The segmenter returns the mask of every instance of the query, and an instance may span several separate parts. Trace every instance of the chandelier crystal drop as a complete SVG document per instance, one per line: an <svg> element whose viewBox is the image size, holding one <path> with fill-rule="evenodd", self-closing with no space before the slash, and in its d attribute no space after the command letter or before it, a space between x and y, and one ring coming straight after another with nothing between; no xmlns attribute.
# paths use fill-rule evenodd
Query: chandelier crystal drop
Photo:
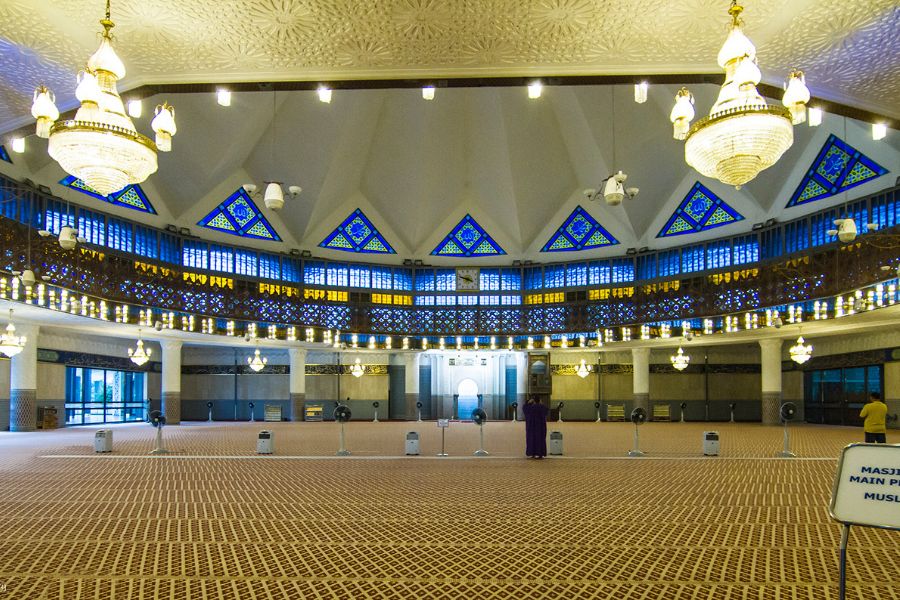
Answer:
<svg viewBox="0 0 900 600"><path fill-rule="evenodd" d="M364 375L365 369L361 364L360 358L356 358L355 363L349 368L350 372L354 377L358 378Z"/></svg>
<svg viewBox="0 0 900 600"><path fill-rule="evenodd" d="M743 8L734 0L729 10L732 20L728 36L718 55L718 64L725 72L725 80L708 116L689 126L694 114L692 94L684 87L676 94L676 103L670 115L675 139L685 140L685 161L703 175L720 180L724 183L738 187L752 180L758 173L774 164L793 143L793 124L804 122L810 94L801 71L792 71L783 99L784 107L768 104L757 90L761 74L756 62L756 48L743 32L741 16Z"/></svg>
<svg viewBox="0 0 900 600"><path fill-rule="evenodd" d="M793 361L798 364L804 364L811 358L813 347L811 344L805 344L805 341L801 334L798 338L796 343L792 346L789 349L790 356Z"/></svg>
<svg viewBox="0 0 900 600"><path fill-rule="evenodd" d="M590 373L592 369L586 363L585 359L581 359L580 363L575 372L579 377L583 379L587 377Z"/></svg>
<svg viewBox="0 0 900 600"><path fill-rule="evenodd" d="M102 195L109 195L122 189L128 185L141 183L157 170L157 151L170 151L171 137L175 134L174 109L166 104L157 107L151 125L156 135L156 142L138 133L121 100L115 83L126 75L125 66L113 49L111 31L114 25L110 18L110 6L107 0L105 18L99 21L104 30L98 50L89 58L86 69L78 74L75 94L81 105L72 119L58 121L59 114L53 93L42 84L35 90L32 114L37 121L36 134L40 137L48 138L48 153L69 174L79 178Z"/></svg>
<svg viewBox="0 0 900 600"><path fill-rule="evenodd" d="M6 328L6 332L0 336L0 353L10 358L20 353L24 348L28 337L16 335L16 329L12 321L12 310L9 310L9 322Z"/></svg>
<svg viewBox="0 0 900 600"><path fill-rule="evenodd" d="M267 358L261 356L259 348L256 348L253 357L248 357L247 360L250 369L255 372L259 372L264 369L267 363Z"/></svg>
<svg viewBox="0 0 900 600"><path fill-rule="evenodd" d="M133 349L129 348L128 353L130 360L136 365L141 366L145 364L149 361L152 354L152 349L145 349L143 340L141 338L140 329L138 332L138 338L136 342L136 348Z"/></svg>
<svg viewBox="0 0 900 600"><path fill-rule="evenodd" d="M670 356L670 360L673 367L674 368L679 371L683 371L689 365L690 361L690 356L684 354L683 350L680 346L676 353Z"/></svg>

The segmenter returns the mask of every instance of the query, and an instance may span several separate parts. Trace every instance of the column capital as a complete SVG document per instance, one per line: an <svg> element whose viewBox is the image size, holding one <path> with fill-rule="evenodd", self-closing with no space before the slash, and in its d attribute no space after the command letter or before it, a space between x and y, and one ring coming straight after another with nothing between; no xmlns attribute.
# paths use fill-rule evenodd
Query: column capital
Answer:
<svg viewBox="0 0 900 600"><path fill-rule="evenodd" d="M783 344L784 340L777 338L765 338L758 340L758 342L762 350L769 352L774 351L780 354Z"/></svg>
<svg viewBox="0 0 900 600"><path fill-rule="evenodd" d="M163 339L159 341L163 353L174 352L178 352L182 349L183 343L181 340L175 339Z"/></svg>
<svg viewBox="0 0 900 600"><path fill-rule="evenodd" d="M15 323L15 318L12 318L7 321L12 321L16 329L16 335L21 336L26 336L28 345L32 343L37 344L38 336L40 332L40 328L39 324L24 322Z"/></svg>
<svg viewBox="0 0 900 600"><path fill-rule="evenodd" d="M300 360L306 361L305 360L308 350L302 347L289 347L289 354L291 361Z"/></svg>
<svg viewBox="0 0 900 600"><path fill-rule="evenodd" d="M650 355L651 349L650 347L636 347L632 348L632 358L642 358L648 360Z"/></svg>

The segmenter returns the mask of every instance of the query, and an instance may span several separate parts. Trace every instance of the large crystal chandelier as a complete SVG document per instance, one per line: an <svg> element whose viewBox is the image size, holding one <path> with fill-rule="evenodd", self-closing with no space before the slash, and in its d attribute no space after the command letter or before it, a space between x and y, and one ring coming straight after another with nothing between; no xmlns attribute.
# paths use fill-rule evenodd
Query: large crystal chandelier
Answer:
<svg viewBox="0 0 900 600"><path fill-rule="evenodd" d="M673 367L674 368L679 371L682 371L687 368L690 362L690 356L684 354L682 347L678 347L676 354L670 355L670 361Z"/></svg>
<svg viewBox="0 0 900 600"><path fill-rule="evenodd" d="M742 31L743 22L739 17L744 8L733 1L729 10L732 20L728 36L718 55L718 65L725 70L725 81L708 116L690 125L694 116L693 97L685 87L679 91L670 118L674 126L674 139L685 140L685 161L702 174L738 188L753 179L758 173L774 164L793 143L792 124L805 122L806 104L811 98L801 71L792 71L783 99L784 107L769 105L756 88L762 76L756 62L756 48Z"/></svg>
<svg viewBox="0 0 900 600"><path fill-rule="evenodd" d="M586 364L585 359L581 359L580 363L575 371L578 376L583 379L587 377L590 373L592 369L592 366Z"/></svg>
<svg viewBox="0 0 900 600"><path fill-rule="evenodd" d="M16 329L12 321L12 309L9 310L9 322L6 328L6 332L0 336L0 353L10 358L22 352L26 344L27 340L26 336L20 336L16 335Z"/></svg>
<svg viewBox="0 0 900 600"><path fill-rule="evenodd" d="M259 348L256 348L253 357L248 357L247 360L250 369L255 372L259 372L264 369L267 363L267 358L261 356Z"/></svg>
<svg viewBox="0 0 900 600"><path fill-rule="evenodd" d="M354 377L359 378L364 375L365 369L361 363L360 359L357 358L354 364L350 366L349 371Z"/></svg>
<svg viewBox="0 0 900 600"><path fill-rule="evenodd" d="M141 337L141 331L139 330L135 349L128 348L128 354L131 361L138 366L141 366L145 364L149 361L152 354L152 350L144 347L144 343Z"/></svg>
<svg viewBox="0 0 900 600"><path fill-rule="evenodd" d="M114 193L128 185L142 182L157 170L157 151L170 151L171 138L176 132L173 108L166 104L157 107L151 125L156 135L155 142L137 132L125 109L115 83L126 75L125 65L112 49L110 32L114 25L110 18L110 4L107 0L105 18L99 22L104 28L99 49L89 58L86 69L78 74L76 93L80 106L73 119L56 122L59 117L53 93L42 85L35 90L32 114L37 119L36 134L40 137L49 138L48 151L51 157L58 162L64 171L78 178L103 195Z"/></svg>
<svg viewBox="0 0 900 600"><path fill-rule="evenodd" d="M805 344L805 340L801 335L795 344L789 348L789 353L792 360L798 364L804 364L811 358L813 347L811 344Z"/></svg>

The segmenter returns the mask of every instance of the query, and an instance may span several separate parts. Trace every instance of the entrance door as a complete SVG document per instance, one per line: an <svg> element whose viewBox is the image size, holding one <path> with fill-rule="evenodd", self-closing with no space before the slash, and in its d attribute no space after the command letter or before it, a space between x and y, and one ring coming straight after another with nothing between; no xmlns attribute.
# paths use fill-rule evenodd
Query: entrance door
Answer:
<svg viewBox="0 0 900 600"><path fill-rule="evenodd" d="M461 420L470 420L472 417L472 412L479 406L478 389L477 383L471 379L464 379L459 384L457 392L458 400L457 417Z"/></svg>

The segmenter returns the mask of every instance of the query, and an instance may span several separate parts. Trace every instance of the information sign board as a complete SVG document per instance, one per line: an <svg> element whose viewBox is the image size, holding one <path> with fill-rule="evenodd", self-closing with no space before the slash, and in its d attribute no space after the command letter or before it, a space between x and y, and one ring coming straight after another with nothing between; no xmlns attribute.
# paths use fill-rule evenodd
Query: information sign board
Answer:
<svg viewBox="0 0 900 600"><path fill-rule="evenodd" d="M851 444L843 449L835 478L829 512L835 520L850 525L857 525L893 529L900 529L900 445L872 444Z"/></svg>

